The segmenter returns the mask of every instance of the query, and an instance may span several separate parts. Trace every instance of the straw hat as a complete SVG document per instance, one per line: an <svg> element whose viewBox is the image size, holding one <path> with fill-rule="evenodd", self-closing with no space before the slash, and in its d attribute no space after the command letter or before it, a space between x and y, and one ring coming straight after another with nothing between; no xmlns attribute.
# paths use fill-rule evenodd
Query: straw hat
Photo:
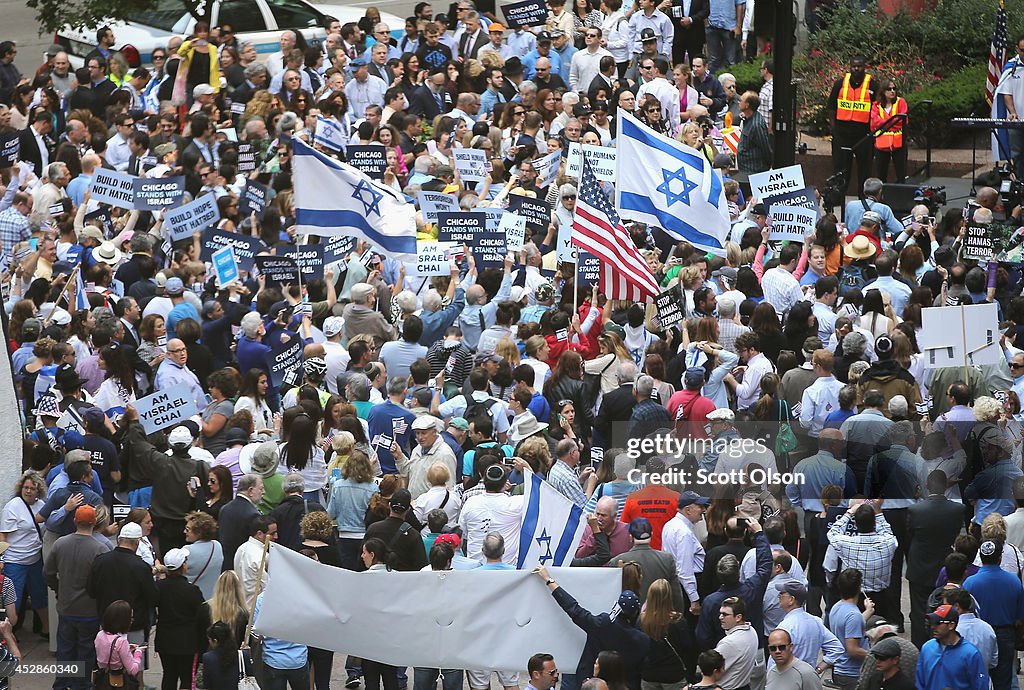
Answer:
<svg viewBox="0 0 1024 690"><path fill-rule="evenodd" d="M865 236L856 234L844 248L844 254L848 257L854 260L864 259L872 257L876 251L876 246Z"/></svg>

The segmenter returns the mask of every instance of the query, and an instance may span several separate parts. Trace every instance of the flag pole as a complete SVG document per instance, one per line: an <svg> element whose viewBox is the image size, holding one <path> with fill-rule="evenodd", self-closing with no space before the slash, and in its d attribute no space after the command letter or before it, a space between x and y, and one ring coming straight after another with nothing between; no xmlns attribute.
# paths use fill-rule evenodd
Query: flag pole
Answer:
<svg viewBox="0 0 1024 690"><path fill-rule="evenodd" d="M73 307L70 303L70 294L69 290L72 280L74 280L79 271L79 266L76 265L64 285L61 291L57 296L54 302L54 305L44 321L47 323L51 320L53 315L58 307L60 299L68 292L69 307Z"/></svg>
<svg viewBox="0 0 1024 690"><path fill-rule="evenodd" d="M578 304L579 292L578 278L579 272L579 251L577 248L577 259L574 263L573 287L574 291L573 310L573 314L578 313L579 303Z"/></svg>

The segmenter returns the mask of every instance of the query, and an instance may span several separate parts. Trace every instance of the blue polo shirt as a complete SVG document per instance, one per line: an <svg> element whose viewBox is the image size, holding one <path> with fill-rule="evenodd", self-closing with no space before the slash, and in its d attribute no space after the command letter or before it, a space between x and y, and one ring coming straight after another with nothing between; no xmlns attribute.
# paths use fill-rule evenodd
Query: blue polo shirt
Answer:
<svg viewBox="0 0 1024 690"><path fill-rule="evenodd" d="M974 596L983 614L978 616L995 628L1013 626L1016 619L1024 619L1024 588L1019 580L1013 575L1001 569L1000 565L983 565L978 572L965 580L963 587Z"/></svg>

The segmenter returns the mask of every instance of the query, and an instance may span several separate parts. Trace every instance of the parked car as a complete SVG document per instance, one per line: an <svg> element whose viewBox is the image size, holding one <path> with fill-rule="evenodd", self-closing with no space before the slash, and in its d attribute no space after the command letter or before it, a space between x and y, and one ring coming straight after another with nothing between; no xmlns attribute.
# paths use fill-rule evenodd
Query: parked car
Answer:
<svg viewBox="0 0 1024 690"><path fill-rule="evenodd" d="M211 27L224 22L232 26L239 41L251 41L262 57L279 50L279 33L286 29L300 30L307 42L314 45L319 44L325 36L324 19L325 13L305 0L214 0L211 17ZM165 48L170 37L190 35L196 22L195 18L184 9L181 0L160 0L154 8L139 12L127 20L109 23L115 34L115 47L127 60L130 66L151 65L152 50L158 47ZM55 35L55 42L63 46L68 53L73 67L82 67L86 55L94 49L96 44L95 31L62 29ZM358 21L364 14L363 8L330 5L330 14L344 23ZM387 22L393 33L400 35L405 26L403 20L392 15L382 15L382 20Z"/></svg>

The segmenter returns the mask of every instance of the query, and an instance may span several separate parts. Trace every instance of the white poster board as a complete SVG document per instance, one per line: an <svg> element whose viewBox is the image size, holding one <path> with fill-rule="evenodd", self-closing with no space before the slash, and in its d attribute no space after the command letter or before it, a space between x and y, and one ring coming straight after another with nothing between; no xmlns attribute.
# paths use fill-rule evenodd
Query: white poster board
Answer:
<svg viewBox="0 0 1024 690"><path fill-rule="evenodd" d="M785 206L773 205L770 214L770 227L769 240L786 240L802 244L806 235L814 230L816 219L816 213L806 208L795 206Z"/></svg>
<svg viewBox="0 0 1024 690"><path fill-rule="evenodd" d="M571 143L568 150L566 175L578 180L582 172L583 155L592 166L595 176L599 181L614 182L616 173L617 155L615 148Z"/></svg>
<svg viewBox="0 0 1024 690"><path fill-rule="evenodd" d="M752 197L763 201L771 197L804 189L805 185L801 165L795 165L749 175Z"/></svg>
<svg viewBox="0 0 1024 690"><path fill-rule="evenodd" d="M922 310L922 329L919 341L925 360L925 368L978 366L998 363L1003 356L999 343L998 308L996 304L941 307L929 307Z"/></svg>
<svg viewBox="0 0 1024 690"><path fill-rule="evenodd" d="M480 149L456 149L452 151L456 171L463 182L482 182L488 174L487 151Z"/></svg>

